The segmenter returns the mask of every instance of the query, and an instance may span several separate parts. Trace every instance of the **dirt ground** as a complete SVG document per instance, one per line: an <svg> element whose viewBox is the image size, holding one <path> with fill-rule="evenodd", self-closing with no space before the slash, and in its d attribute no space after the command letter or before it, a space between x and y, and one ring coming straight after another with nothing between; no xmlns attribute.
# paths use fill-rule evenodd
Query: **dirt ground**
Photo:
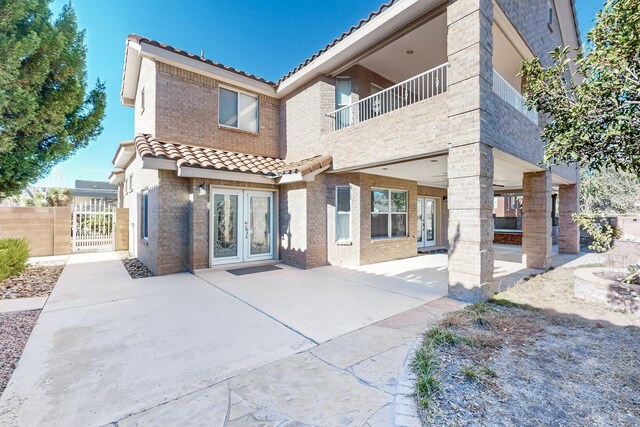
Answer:
<svg viewBox="0 0 640 427"><path fill-rule="evenodd" d="M573 297L573 268L562 267L517 284L512 288L495 296L495 302L467 307L464 311L453 313L443 319L440 328L464 339L434 346L439 359L438 370L439 389L421 415L425 424L442 426L501 425L537 426L542 425L583 426L640 425L640 316L613 311L598 305L581 301ZM636 254L635 247L630 247L632 257Z"/></svg>

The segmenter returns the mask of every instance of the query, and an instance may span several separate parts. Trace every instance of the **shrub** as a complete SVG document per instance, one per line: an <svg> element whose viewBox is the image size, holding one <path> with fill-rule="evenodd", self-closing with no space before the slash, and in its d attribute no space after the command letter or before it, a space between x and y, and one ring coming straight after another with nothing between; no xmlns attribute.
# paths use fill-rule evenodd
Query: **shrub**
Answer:
<svg viewBox="0 0 640 427"><path fill-rule="evenodd" d="M25 238L4 238L0 240L0 281L2 281L8 277L21 273L25 268L30 253L29 249L28 242Z"/></svg>

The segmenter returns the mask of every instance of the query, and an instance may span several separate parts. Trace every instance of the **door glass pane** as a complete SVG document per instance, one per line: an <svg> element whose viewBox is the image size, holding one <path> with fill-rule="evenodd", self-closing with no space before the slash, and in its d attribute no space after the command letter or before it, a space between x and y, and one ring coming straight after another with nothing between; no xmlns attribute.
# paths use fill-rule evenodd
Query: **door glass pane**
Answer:
<svg viewBox="0 0 640 427"><path fill-rule="evenodd" d="M417 205L417 228L416 232L417 242L420 243L423 241L423 204L422 200L418 200Z"/></svg>
<svg viewBox="0 0 640 427"><path fill-rule="evenodd" d="M271 254L271 208L270 197L266 196L250 196L250 206L249 210L250 220L250 240L249 244L250 248L250 255Z"/></svg>
<svg viewBox="0 0 640 427"><path fill-rule="evenodd" d="M214 242L213 246L214 254L214 258L235 257L238 253L238 232L237 228L238 218L238 195L214 194L214 221L213 228Z"/></svg>
<svg viewBox="0 0 640 427"><path fill-rule="evenodd" d="M238 93L223 88L219 88L219 123L223 125L234 127L238 127Z"/></svg>
<svg viewBox="0 0 640 427"><path fill-rule="evenodd" d="M336 109L350 104L351 100L351 80L349 79L341 78L336 80Z"/></svg>
<svg viewBox="0 0 640 427"><path fill-rule="evenodd" d="M435 208L434 203L431 199L426 202L426 235L427 233L426 240L429 241L434 241L435 212Z"/></svg>
<svg viewBox="0 0 640 427"><path fill-rule="evenodd" d="M247 131L256 132L258 131L258 103L257 98L244 94L238 94L239 110L239 128Z"/></svg>
<svg viewBox="0 0 640 427"><path fill-rule="evenodd" d="M388 237L388 214L384 214L372 213L371 218L371 237L373 238L384 237Z"/></svg>

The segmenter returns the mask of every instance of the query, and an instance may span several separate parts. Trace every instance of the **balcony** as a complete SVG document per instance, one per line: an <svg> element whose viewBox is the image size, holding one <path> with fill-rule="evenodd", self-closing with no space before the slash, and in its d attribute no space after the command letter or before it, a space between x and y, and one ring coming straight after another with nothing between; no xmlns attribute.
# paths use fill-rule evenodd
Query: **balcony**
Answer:
<svg viewBox="0 0 640 427"><path fill-rule="evenodd" d="M408 106L443 93L447 91L447 63L445 63L367 97L327 114L330 121L330 130L334 131L346 128L351 126Z"/></svg>
<svg viewBox="0 0 640 427"><path fill-rule="evenodd" d="M493 90L496 95L520 112L528 119L537 126L538 124L538 113L535 108L529 109L525 104L526 99L512 86L494 69L493 72Z"/></svg>

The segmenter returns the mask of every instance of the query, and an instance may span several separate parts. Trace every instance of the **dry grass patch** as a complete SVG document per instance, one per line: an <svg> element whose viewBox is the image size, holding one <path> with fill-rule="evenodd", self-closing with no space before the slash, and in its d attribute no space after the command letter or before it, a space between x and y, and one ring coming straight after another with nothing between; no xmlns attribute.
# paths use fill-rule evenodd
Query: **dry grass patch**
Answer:
<svg viewBox="0 0 640 427"><path fill-rule="evenodd" d="M575 313L567 314L531 307L532 300L524 297L515 302L500 295L496 303L473 304L462 310L448 314L437 326L427 331L413 366L417 376L416 395L424 425L460 426L477 425L637 425L640 421L640 365L636 363L640 340L639 328L633 327L617 327L605 321L594 322ZM549 284L541 282L543 276L529 280L535 288L543 289ZM519 295L536 295L537 289L517 290Z"/></svg>

